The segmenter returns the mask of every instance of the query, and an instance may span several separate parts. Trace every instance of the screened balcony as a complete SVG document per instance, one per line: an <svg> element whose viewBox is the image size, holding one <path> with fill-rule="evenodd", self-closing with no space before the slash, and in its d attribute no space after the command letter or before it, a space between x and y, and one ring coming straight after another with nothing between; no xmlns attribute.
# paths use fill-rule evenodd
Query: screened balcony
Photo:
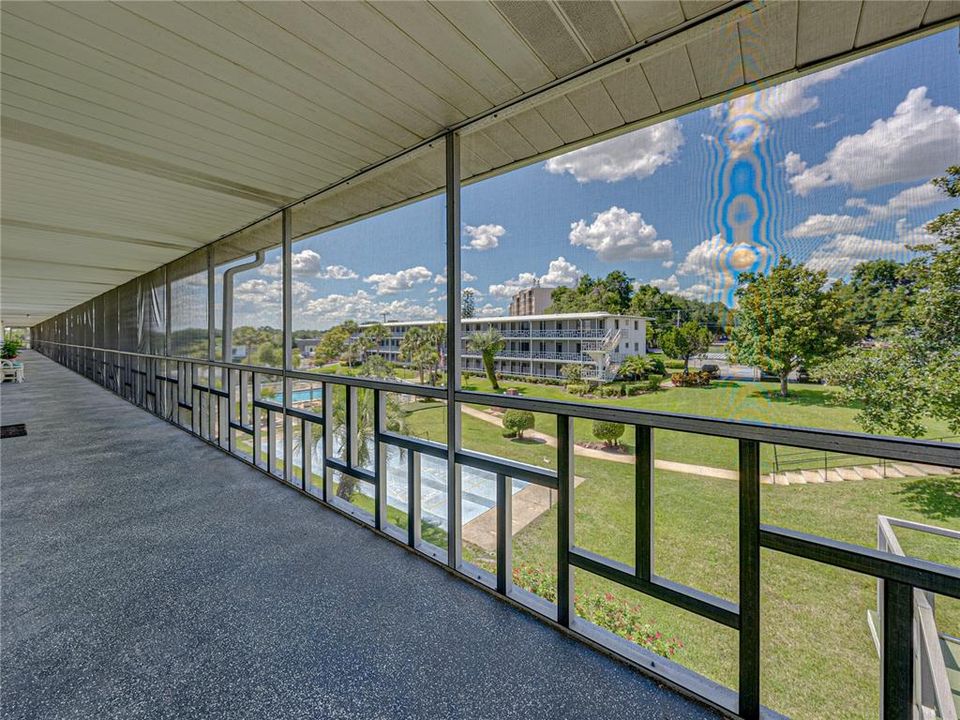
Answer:
<svg viewBox="0 0 960 720"><path fill-rule="evenodd" d="M955 208L953 157L960 157L958 5L950 2L629 2L5 4L3 326L30 328L24 383L2 385L4 424L25 424L27 436L4 439L3 715L13 717L597 717L874 718L956 718L953 638L960 633L960 447L948 404L908 395L914 375L886 399L893 426L859 399L857 383L798 383L807 363L879 354L917 336L923 309L950 296L930 291L943 251L931 227ZM819 304L799 321L775 307L755 318L757 346L793 321L802 336L829 336L836 347L792 354L779 386L744 348L751 288L795 269ZM550 290L548 314L613 315L615 329L531 329L531 318L502 319L524 291ZM555 339L565 347L517 350L521 338ZM950 333L940 333L935 357L951 368ZM532 358L574 370L505 367Z"/></svg>

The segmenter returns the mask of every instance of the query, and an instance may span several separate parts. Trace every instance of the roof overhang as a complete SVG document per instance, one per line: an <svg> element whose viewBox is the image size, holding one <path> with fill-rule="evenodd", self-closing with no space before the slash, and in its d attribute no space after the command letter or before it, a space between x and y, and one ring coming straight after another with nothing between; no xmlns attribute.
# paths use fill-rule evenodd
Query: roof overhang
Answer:
<svg viewBox="0 0 960 720"><path fill-rule="evenodd" d="M169 3L87 3L7 2L2 5L2 228L0 305L4 325L33 325L289 205L301 209L301 234L340 224L438 191L443 173L428 160L397 164L412 148L423 154L449 129L459 129L476 139L464 161L466 183L627 129L650 124L944 27L960 15L958 0L723 2L705 0L604 2ZM251 246L237 242L234 256Z"/></svg>

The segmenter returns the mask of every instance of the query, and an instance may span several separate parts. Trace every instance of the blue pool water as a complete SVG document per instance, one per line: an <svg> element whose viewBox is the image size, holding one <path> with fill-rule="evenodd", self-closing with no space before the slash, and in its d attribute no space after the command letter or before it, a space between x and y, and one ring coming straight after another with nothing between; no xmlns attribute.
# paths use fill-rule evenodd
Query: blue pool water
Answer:
<svg viewBox="0 0 960 720"><path fill-rule="evenodd" d="M317 400L318 401L322 399L322 388L318 387L314 388L294 390L292 394L292 403L298 403Z"/></svg>

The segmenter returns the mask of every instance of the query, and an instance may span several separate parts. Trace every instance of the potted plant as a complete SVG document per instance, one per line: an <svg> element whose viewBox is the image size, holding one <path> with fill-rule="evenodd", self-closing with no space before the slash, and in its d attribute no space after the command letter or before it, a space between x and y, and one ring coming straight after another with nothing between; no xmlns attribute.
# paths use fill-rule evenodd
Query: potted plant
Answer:
<svg viewBox="0 0 960 720"><path fill-rule="evenodd" d="M0 358L12 360L16 358L21 345L20 340L16 338L8 338L3 341L2 348L0 348Z"/></svg>

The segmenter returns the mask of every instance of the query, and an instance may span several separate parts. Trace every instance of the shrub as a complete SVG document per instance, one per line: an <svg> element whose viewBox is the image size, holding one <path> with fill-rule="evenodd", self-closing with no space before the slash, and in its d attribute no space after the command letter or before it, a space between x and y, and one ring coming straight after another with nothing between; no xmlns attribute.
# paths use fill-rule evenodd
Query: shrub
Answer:
<svg viewBox="0 0 960 720"><path fill-rule="evenodd" d="M664 369L683 369L685 365L683 360L669 359L662 362Z"/></svg>
<svg viewBox="0 0 960 720"><path fill-rule="evenodd" d="M619 445L619 438L624 434L625 428L624 424L620 423L601 421L593 421L593 435L598 439L603 441L608 446L615 446Z"/></svg>
<svg viewBox="0 0 960 720"><path fill-rule="evenodd" d="M566 391L572 394L580 396L586 395L589 391L590 388L588 384L584 383L578 384L570 384L566 386Z"/></svg>
<svg viewBox="0 0 960 720"><path fill-rule="evenodd" d="M610 592L589 594L583 596L577 595L574 600L577 615L640 646L665 657L672 656L684 646L678 638L666 638L650 624L643 620L641 605L628 603ZM513 569L513 584L552 603L556 603L557 579L555 575L535 566L520 564Z"/></svg>
<svg viewBox="0 0 960 720"><path fill-rule="evenodd" d="M709 386L711 381L711 377L710 373L701 371L695 371L687 373L676 373L672 374L671 379L672 383L678 387L702 387Z"/></svg>
<svg viewBox="0 0 960 720"><path fill-rule="evenodd" d="M642 383L633 383L624 385L624 391L627 396L634 396L642 394L647 388L646 384Z"/></svg>
<svg viewBox="0 0 960 720"><path fill-rule="evenodd" d="M662 381L663 381L664 375L660 374L652 374L648 376L645 389L651 391L655 391L659 389Z"/></svg>
<svg viewBox="0 0 960 720"><path fill-rule="evenodd" d="M652 372L658 374L662 376L666 376L666 367L664 361L660 357L654 356L647 356L651 362Z"/></svg>
<svg viewBox="0 0 960 720"><path fill-rule="evenodd" d="M611 384L598 387L596 390L596 394L600 397L606 398L611 397L619 397L623 395L623 386L619 384Z"/></svg>
<svg viewBox="0 0 960 720"><path fill-rule="evenodd" d="M535 418L531 411L511 409L506 412L503 417L503 426L505 430L514 433L518 439L523 439L523 431L534 428L535 422Z"/></svg>

